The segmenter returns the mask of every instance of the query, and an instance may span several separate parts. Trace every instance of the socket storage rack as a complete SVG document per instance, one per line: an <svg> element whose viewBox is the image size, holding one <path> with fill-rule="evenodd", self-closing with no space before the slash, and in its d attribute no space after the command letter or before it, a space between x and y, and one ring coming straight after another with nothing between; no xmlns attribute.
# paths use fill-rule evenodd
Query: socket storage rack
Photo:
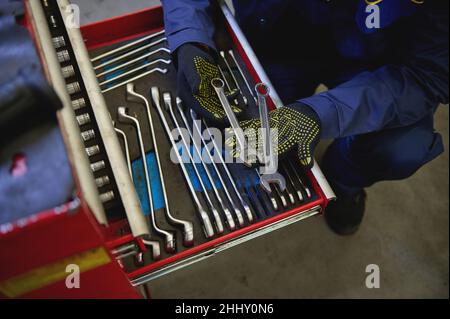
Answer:
<svg viewBox="0 0 450 319"><path fill-rule="evenodd" d="M200 198L204 207L208 207L205 198L208 192L215 199L214 204L220 209L220 196L214 197L211 187L201 190L198 184L191 193L179 165L170 160L171 145L162 118L167 118L172 130L173 126L166 108L160 113L155 107L156 101L151 88L155 86L160 94L159 102L163 105L163 93L169 93L175 106L176 74L165 40L162 7L155 7L76 28L67 26L71 13L69 0L25 0L26 15L23 23L32 35L46 75L64 105L58 117L77 186L76 197L68 203L11 223L0 226L0 298L140 298L148 295L146 290L153 279L213 256L219 252L306 218L322 213L334 194L316 163L311 171L302 171L291 158L289 171L299 179L302 190L298 192L298 199L287 204L282 201L282 192L276 196L277 210L262 213L262 208L270 206L271 200L256 202L266 195L255 192L253 197L246 192L246 168L241 164L232 164L230 180L222 183L221 196L231 188L229 184L234 175L239 190L227 198L238 201L239 191L251 209L251 220L246 216L232 228L226 221L223 231L207 236L193 200L193 192ZM215 41L218 50L229 57L222 60L222 76L241 88L239 103L245 103L249 116L257 116L258 109L250 88L261 81L270 87L269 108L281 107L282 103L227 5L219 0L214 18L216 25ZM168 221L164 212L168 207L154 198L154 210L149 209L149 203L145 201L145 174L141 169L144 164L136 128L120 120L119 107L123 107L142 123L143 154L154 154L151 132L143 104L126 98L132 82L132 88L149 101L154 124L154 130L166 186L168 203L175 218L189 221L193 227L191 242L184 241L179 229ZM155 56L153 60L146 59L137 76L130 75L134 70L133 47L137 42L148 46L146 57ZM68 289L66 285L66 267L71 264L79 265L82 281L80 289ZM173 250L166 250L164 239L156 234L152 222L152 217L158 226L175 234ZM124 46L130 48L126 71L116 72L120 67L114 62ZM146 156L153 191L158 167ZM187 127L194 116L186 111ZM111 52L119 52L117 56L105 58ZM177 120L183 123L181 110ZM250 181L250 187L257 187ZM291 186L299 185L292 181Z"/></svg>

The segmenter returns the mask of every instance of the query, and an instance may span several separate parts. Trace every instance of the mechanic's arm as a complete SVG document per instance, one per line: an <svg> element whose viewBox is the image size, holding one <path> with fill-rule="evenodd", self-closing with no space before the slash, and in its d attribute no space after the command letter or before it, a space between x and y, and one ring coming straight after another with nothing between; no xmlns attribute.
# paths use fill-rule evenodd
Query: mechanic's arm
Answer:
<svg viewBox="0 0 450 319"><path fill-rule="evenodd" d="M168 37L169 49L173 52L183 44L190 42L203 44L214 50L215 46L212 39L214 31L214 26L210 13L211 9L210 0L162 0L164 14L165 30L166 36Z"/></svg>
<svg viewBox="0 0 450 319"><path fill-rule="evenodd" d="M427 1L422 9L420 20L410 34L404 34L411 39L410 55L402 62L395 65L387 65L372 72L366 72L358 75L351 80L329 91L301 100L300 102L308 105L315 110L319 117L322 125L322 138L329 138L339 137L376 131L381 129L408 125L416 122L425 116L440 103L448 103L448 88L449 84L448 73L448 36L449 21L448 16L448 1Z"/></svg>
<svg viewBox="0 0 450 319"><path fill-rule="evenodd" d="M177 96L181 98L188 107L194 109L197 114L218 124L226 124L226 114L211 85L211 80L221 76L215 60L215 46L213 41L214 25L211 16L211 5L209 0L162 0L165 24L165 32L169 43L169 47L176 62L177 72ZM238 106L234 106L233 111L238 114L243 111ZM231 96L237 92L226 92Z"/></svg>

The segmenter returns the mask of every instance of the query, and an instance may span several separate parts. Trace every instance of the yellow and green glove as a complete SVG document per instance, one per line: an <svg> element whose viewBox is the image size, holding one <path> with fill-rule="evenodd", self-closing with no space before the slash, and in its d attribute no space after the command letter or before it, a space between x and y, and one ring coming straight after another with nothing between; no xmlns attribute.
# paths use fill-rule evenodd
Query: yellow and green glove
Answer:
<svg viewBox="0 0 450 319"><path fill-rule="evenodd" d="M193 43L186 43L177 49L176 53L177 59L177 93L187 106L191 108L202 117L212 121L217 124L226 124L228 121L224 110L211 83L212 78L220 78L220 72L217 65L207 49ZM238 106L232 105L233 110L237 115L243 111ZM226 93L230 100L239 92L235 91Z"/></svg>
<svg viewBox="0 0 450 319"><path fill-rule="evenodd" d="M321 133L321 122L314 110L312 110L309 106L299 103L288 106L282 107L269 112L269 125L277 134L272 137L272 142L274 155L282 158L295 149L297 153L301 165L308 169L314 165L313 156L314 150L320 139ZM240 122L240 125L246 135L248 144L255 146L259 155L263 150L263 140L261 134L261 122L259 118L248 120ZM239 150L236 151L237 143L236 138L231 129L226 130L231 136L226 140L226 144L231 151L234 157L239 157Z"/></svg>

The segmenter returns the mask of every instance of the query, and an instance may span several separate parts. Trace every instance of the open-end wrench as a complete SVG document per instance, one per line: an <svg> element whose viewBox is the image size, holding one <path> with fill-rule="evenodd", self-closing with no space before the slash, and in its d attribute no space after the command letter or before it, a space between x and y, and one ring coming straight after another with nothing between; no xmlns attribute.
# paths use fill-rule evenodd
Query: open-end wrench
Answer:
<svg viewBox="0 0 450 319"><path fill-rule="evenodd" d="M155 72L159 72L159 73L163 74L167 73L168 69L154 68L136 76L130 79L125 80L125 81L112 86L113 87L111 87L101 90L101 93L105 93L109 91L113 90L127 84L135 81L136 80Z"/></svg>
<svg viewBox="0 0 450 319"><path fill-rule="evenodd" d="M114 129L118 135L119 134L122 138L124 142L125 151L125 155L127 164L129 171L131 179L132 181L133 179L132 169L131 162L129 148L127 136L126 136L125 132L115 126L115 124L113 121Z"/></svg>
<svg viewBox="0 0 450 319"><path fill-rule="evenodd" d="M246 85L248 90L254 99L255 101L255 103L257 103L257 99L247 79L234 54L232 50L229 50L228 52L231 57L241 76L243 80Z"/></svg>
<svg viewBox="0 0 450 319"><path fill-rule="evenodd" d="M189 146L185 139L177 120L173 111L170 114L175 127L179 131L180 139L184 147L186 153L191 161L192 167L203 191L206 200L211 210L216 228L218 233L220 234L224 232L223 224L218 212L213 203L210 197L206 187L198 170L190 152ZM152 87L151 90L152 97L154 104L157 108L161 116L163 115L161 106L160 101L160 95L158 87ZM190 181L190 176L186 179Z"/></svg>
<svg viewBox="0 0 450 319"><path fill-rule="evenodd" d="M120 74L112 78L103 81L99 83L99 86L103 86L112 82L114 82L120 79L136 72L142 69L149 67L158 63L162 63L168 65L171 63L171 59L157 59L153 61L139 66L126 72Z"/></svg>
<svg viewBox="0 0 450 319"><path fill-rule="evenodd" d="M251 209L241 195L241 193L238 189L235 182L233 177L224 160L222 154L222 150L218 146L214 138L211 133L209 128L204 120L201 121L205 127L209 137L213 144L214 150L217 157L221 163L222 166L234 190L234 191L246 213L247 218L250 223L254 222L253 221L253 215ZM198 124L195 121L197 117L194 111L191 109L191 116L194 121L194 126Z"/></svg>
<svg viewBox="0 0 450 319"><path fill-rule="evenodd" d="M221 197L216 187L215 182L212 177L207 166L206 166L201 157L201 152L195 142L193 141L194 151L194 154L198 154L197 155L206 174L207 178L218 201L224 213L226 221L230 230L234 230L236 226L234 221L228 208L223 202ZM167 94L163 94L163 98L166 108L170 113L177 128L181 128L178 122L173 108L172 101L170 94L165 93ZM184 139L183 134L181 137L184 141L186 149L189 153L191 162L193 167L197 170L196 163L194 156L190 153L190 149L188 143ZM192 136L192 135L188 128L186 128L188 131L189 137L193 140ZM204 192L209 195L205 185ZM182 116L183 121L186 120ZM197 175L201 178L200 174ZM220 217L216 220L219 221Z"/></svg>
<svg viewBox="0 0 450 319"><path fill-rule="evenodd" d="M193 126L195 131L200 138L205 148L206 153L219 179L219 180L223 187L223 190L229 202L233 208L233 210L240 226L244 226L244 219L242 214L239 208L235 204L227 187L223 179L220 171L216 164L214 159L213 159L207 144L205 141L201 131L201 129L198 125L198 120L192 118L193 122ZM177 98L177 106L180 113L181 113L183 118L185 118L182 107L181 103L181 99ZM189 124L185 126L190 130ZM193 135L192 131L190 135ZM194 142L195 144L195 140L193 138Z"/></svg>
<svg viewBox="0 0 450 319"><path fill-rule="evenodd" d="M151 39L160 35L164 34L165 30L161 30L161 31L151 34L126 44L118 47L114 49L99 55L91 59L91 62L95 62L99 60L119 52L129 48L143 42Z"/></svg>
<svg viewBox="0 0 450 319"><path fill-rule="evenodd" d="M212 238L214 235L214 230L209 216L200 201L193 185L186 167L184 162L182 158L178 147L174 139L170 128L163 111L159 102L159 92L158 95L153 97L157 99L158 103L155 102L154 104L158 112L166 134L170 141L178 161L192 197L198 213L206 238Z"/></svg>
<svg viewBox="0 0 450 319"><path fill-rule="evenodd" d="M261 124L263 144L263 159L262 161L269 172L266 172L260 175L260 180L261 184L266 191L270 193L270 184L276 184L282 193L286 188L286 182L283 176L276 171L272 173L272 170L276 170L277 160L274 153L272 144L267 104L266 99L269 94L269 87L263 83L258 83L255 87L255 89L257 96Z"/></svg>
<svg viewBox="0 0 450 319"><path fill-rule="evenodd" d="M138 48L112 59L104 62L96 66L94 66L94 70L97 70L104 67L114 63L118 61L133 55L139 52L166 41L165 37L154 42L150 43Z"/></svg>
<svg viewBox="0 0 450 319"><path fill-rule="evenodd" d="M259 181L254 182L254 178L250 173L249 175L250 184L251 186L250 187L254 189L255 194L256 194L259 201L263 207L263 212L264 212L266 216L272 215L272 213L278 210L278 202L275 198L273 202L272 199L270 195L257 183Z"/></svg>
<svg viewBox="0 0 450 319"><path fill-rule="evenodd" d="M265 186L262 182L262 176L257 168L255 168L255 170L258 176L259 180L260 187L267 193L272 203L273 208L278 211L278 205L276 199L273 195L272 190L270 183L266 183L266 185ZM278 188L277 184L273 184L273 188L280 199L282 204L285 208L288 206L287 201L283 194L282 193Z"/></svg>
<svg viewBox="0 0 450 319"><path fill-rule="evenodd" d="M246 155L247 151L245 137L242 129L240 126L238 121L224 92L224 81L219 78L215 78L211 80L211 84L215 90L216 93L226 114L235 135L237 143L239 148L239 153L240 151L239 157L247 167L251 167L251 163Z"/></svg>
<svg viewBox="0 0 450 319"><path fill-rule="evenodd" d="M220 54L235 84L237 90L239 91L243 98L244 104L247 105L248 103L248 101L246 97L240 87L239 83L232 70L229 63L226 58L225 53L224 51L220 51Z"/></svg>
<svg viewBox="0 0 450 319"><path fill-rule="evenodd" d="M215 181L211 173L209 168L203 160L202 155L201 149L194 138L192 131L189 126L189 124L185 116L181 106L177 100L177 109L188 132L191 139L194 151L197 155L206 174L208 180L219 203L221 207L230 230L235 230L236 226L235 222L229 209L225 202L224 202L220 193L216 186ZM171 98L170 93L163 94L163 98L167 107L172 108Z"/></svg>
<svg viewBox="0 0 450 319"><path fill-rule="evenodd" d="M294 175L295 173L297 179L301 186L304 190L307 196L307 198L311 198L312 196L312 194L309 188L305 185L304 184L301 177L293 163L289 158L287 161L294 172Z"/></svg>
<svg viewBox="0 0 450 319"><path fill-rule="evenodd" d="M164 176L162 168L161 163L156 135L155 131L149 102L145 96L139 94L135 91L135 87L133 83L129 83L127 86L127 93L126 97L127 101L132 102L139 103L144 105L146 110L152 141L161 185L165 207L166 216L169 222L170 223L183 229L183 245L187 247L192 246L194 241L194 235L192 222L175 218L171 213L167 194Z"/></svg>
<svg viewBox="0 0 450 319"><path fill-rule="evenodd" d="M158 234L164 236L165 240L165 248L167 252L171 253L175 251L175 238L173 234L158 227L156 220L151 191L151 186L148 168L147 165L145 149L140 124L136 117L128 115L126 107L118 107L118 116L120 121L127 122L132 122L134 125L137 132L140 151L143 163L146 186L150 209L150 219L153 227Z"/></svg>
<svg viewBox="0 0 450 319"><path fill-rule="evenodd" d="M101 77L128 66L134 63L142 60L148 57L156 54L160 52L164 52L168 53L172 52L169 49L165 48L160 48L155 50L138 57L120 65L118 65L112 68L106 70L96 75L97 78Z"/></svg>
<svg viewBox="0 0 450 319"><path fill-rule="evenodd" d="M297 195L299 201L302 202L303 200L303 195L301 191L302 190L297 189L295 182L293 179L289 170L288 164L284 163L281 166L284 171L286 176L287 176L288 180L292 187L294 191Z"/></svg>
<svg viewBox="0 0 450 319"><path fill-rule="evenodd" d="M259 200L256 189L255 189L251 186L247 187L244 187L244 190L248 198L253 206L256 210L256 218L260 218L261 219L265 217L266 213L261 201Z"/></svg>

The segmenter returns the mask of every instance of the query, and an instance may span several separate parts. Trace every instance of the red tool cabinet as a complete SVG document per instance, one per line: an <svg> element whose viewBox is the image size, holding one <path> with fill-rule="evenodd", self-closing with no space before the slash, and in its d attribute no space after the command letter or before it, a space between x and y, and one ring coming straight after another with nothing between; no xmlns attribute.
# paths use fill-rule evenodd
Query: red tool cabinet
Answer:
<svg viewBox="0 0 450 319"><path fill-rule="evenodd" d="M305 218L321 213L329 201L334 195L319 168L317 164L307 175L318 197L314 201L237 230L140 267L131 272L126 272L110 251L127 243L135 242L139 248L144 246L130 233L117 235L114 229L128 223L125 219L112 222L106 227L98 223L80 192L78 198L71 202L24 219L0 226L0 296L4 298L138 298L142 296L136 287L167 273L214 255L220 251ZM136 38L163 29L162 8L156 7L83 26L81 30L87 49L92 50L116 43ZM270 82L263 70L228 8L224 3L220 4L227 28L238 51L255 81ZM80 288L66 288L66 279L69 274L66 270L67 264L76 264L80 266ZM271 107L281 104L275 94ZM33 23L26 23L33 35Z"/></svg>

